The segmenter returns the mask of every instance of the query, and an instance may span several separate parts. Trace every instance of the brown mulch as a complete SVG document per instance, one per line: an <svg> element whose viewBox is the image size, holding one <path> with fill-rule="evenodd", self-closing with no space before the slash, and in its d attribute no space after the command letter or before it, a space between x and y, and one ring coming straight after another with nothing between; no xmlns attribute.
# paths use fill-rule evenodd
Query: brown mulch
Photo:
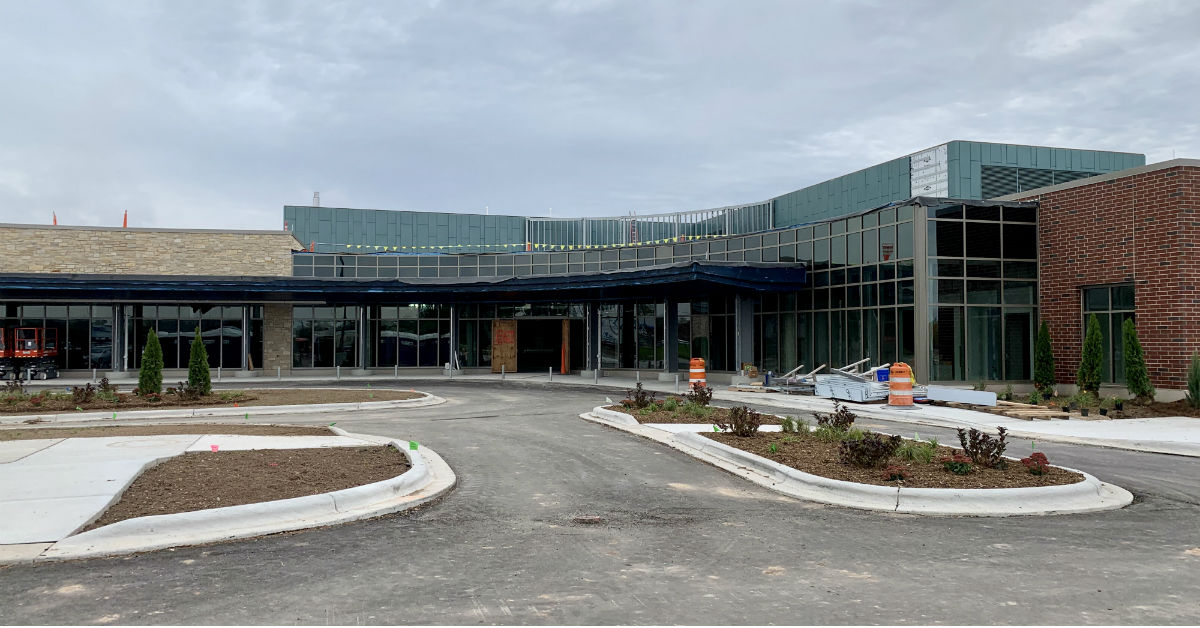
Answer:
<svg viewBox="0 0 1200 628"><path fill-rule="evenodd" d="M305 496L339 490L393 478L407 471L410 465L405 455L390 447L347 447L186 453L145 471L99 519L84 529L89 530L123 520L143 516L179 513Z"/></svg>
<svg viewBox="0 0 1200 628"><path fill-rule="evenodd" d="M801 471L833 479L883 486L902 486L910 488L952 488L967 489L1031 487L1070 484L1084 480L1081 474L1053 467L1044 476L1032 475L1019 461L1011 460L1005 470L976 467L970 474L961 476L946 471L936 459L953 453L955 449L939 446L934 462L926 464L907 461L894 457L888 464L903 466L912 476L903 482L883 480L882 469L867 469L841 464L838 458L839 443L828 443L811 436L776 433L759 433L752 437L740 437L725 433L702 433L707 437L722 443L760 456ZM771 454L769 447L774 442L778 450Z"/></svg>
<svg viewBox="0 0 1200 628"><path fill-rule="evenodd" d="M414 399L423 396L420 392L389 389L318 389L298 388L285 389L214 390L212 394L197 400L183 400L174 395L163 393L161 401L152 402L125 392L119 394L120 402L110 402L97 399L84 403L74 403L69 391L61 389L53 392L58 396L35 403L28 399L17 400L0 396L0 414L38 414L101 410L138 410L162 408L229 407L243 407L293 405L325 403L349 403Z"/></svg>
<svg viewBox="0 0 1200 628"><path fill-rule="evenodd" d="M729 409L711 406L713 413L703 418L690 415L679 410L673 411L660 410L652 411L639 411L619 405L611 405L604 408L631 415L641 424L654 423L687 424L710 424L727 417ZM780 419L773 415L763 414L763 425L780 425Z"/></svg>
<svg viewBox="0 0 1200 628"><path fill-rule="evenodd" d="M8 428L0 429L0 442L6 441L63 438L198 434L281 435L301 435L330 436L334 435L327 427L321 426L216 424L196 423L198 424L114 425L91 427L36 428Z"/></svg>
<svg viewBox="0 0 1200 628"><path fill-rule="evenodd" d="M1153 402L1149 404L1137 404L1130 401L1125 402L1122 410L1109 410L1107 417L1101 416L1098 409L1094 407L1090 408L1088 419L1101 420L1106 418L1117 419L1166 417L1189 417L1200 418L1200 409L1194 408L1184 400L1172 402ZM1052 406L1057 407L1055 404L1051 403Z"/></svg>

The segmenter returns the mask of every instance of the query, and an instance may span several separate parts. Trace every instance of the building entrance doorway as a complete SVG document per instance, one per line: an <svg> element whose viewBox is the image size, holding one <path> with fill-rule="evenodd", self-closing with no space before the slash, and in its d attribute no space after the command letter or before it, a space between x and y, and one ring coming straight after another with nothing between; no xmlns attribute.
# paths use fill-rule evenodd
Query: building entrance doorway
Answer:
<svg viewBox="0 0 1200 628"><path fill-rule="evenodd" d="M492 372L500 372L502 363L506 372L518 372L544 373L551 369L558 373L568 373L582 368L585 357L584 342L584 320L559 318L524 318L520 319L497 319L493 321L493 351Z"/></svg>

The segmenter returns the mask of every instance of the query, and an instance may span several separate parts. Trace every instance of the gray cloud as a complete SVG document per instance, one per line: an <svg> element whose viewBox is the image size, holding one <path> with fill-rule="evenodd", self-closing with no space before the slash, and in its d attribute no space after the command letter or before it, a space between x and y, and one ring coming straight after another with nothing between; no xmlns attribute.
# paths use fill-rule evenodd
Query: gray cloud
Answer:
<svg viewBox="0 0 1200 628"><path fill-rule="evenodd" d="M0 103L0 221L46 222L54 210L63 224L117 224L127 208L133 225L242 228L277 228L283 204L306 204L317 189L328 206L531 214L592 215L695 209L759 200L955 138L1145 152L1150 162L1181 156L1200 157L1200 129L1194 105L1200 93L1200 4L1191 2L985 3L610 2L557 0L548 2L302 3L0 2L0 62L5 88Z"/></svg>

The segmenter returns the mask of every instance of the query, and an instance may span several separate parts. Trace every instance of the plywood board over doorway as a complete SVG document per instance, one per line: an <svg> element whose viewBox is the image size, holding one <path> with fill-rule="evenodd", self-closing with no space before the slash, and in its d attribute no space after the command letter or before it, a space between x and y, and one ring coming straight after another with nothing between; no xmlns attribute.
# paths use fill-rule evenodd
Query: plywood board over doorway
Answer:
<svg viewBox="0 0 1200 628"><path fill-rule="evenodd" d="M560 374L569 374L571 361L570 348L570 334L571 328L569 319L562 319L562 325L561 348L561 357Z"/></svg>
<svg viewBox="0 0 1200 628"><path fill-rule="evenodd" d="M500 373L502 365L507 373L517 373L517 321L513 319L494 319L492 327L492 373Z"/></svg>

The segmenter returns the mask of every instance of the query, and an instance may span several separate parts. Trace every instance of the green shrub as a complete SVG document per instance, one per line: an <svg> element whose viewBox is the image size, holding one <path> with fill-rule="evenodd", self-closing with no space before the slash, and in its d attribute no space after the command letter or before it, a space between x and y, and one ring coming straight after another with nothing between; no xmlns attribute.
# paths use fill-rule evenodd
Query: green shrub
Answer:
<svg viewBox="0 0 1200 628"><path fill-rule="evenodd" d="M197 392L202 396L211 394L212 388L207 352L202 339L199 326L197 327L191 344L188 368L188 388Z"/></svg>
<svg viewBox="0 0 1200 628"><path fill-rule="evenodd" d="M835 405L834 412L830 414L814 413L818 426L825 427L829 427L840 432L844 432L849 429L856 419L856 415L839 402L835 401Z"/></svg>
<svg viewBox="0 0 1200 628"><path fill-rule="evenodd" d="M845 432L837 430L831 427L825 426L818 426L812 433L813 436L819 440L830 443L841 442L845 436Z"/></svg>
<svg viewBox="0 0 1200 628"><path fill-rule="evenodd" d="M700 406L709 406L713 395L713 389L700 382L696 382L691 385L691 390L685 394L685 400L689 403L693 403Z"/></svg>
<svg viewBox="0 0 1200 628"><path fill-rule="evenodd" d="M992 468L1006 468L1006 462L1003 456L1006 449L1006 428L1001 426L997 429L999 437L996 438L973 428L968 430L961 428L957 429L958 438L964 453L969 457L971 461L982 466Z"/></svg>
<svg viewBox="0 0 1200 628"><path fill-rule="evenodd" d="M978 391L987 391L987 381L981 379L978 383L974 385L973 390Z"/></svg>
<svg viewBox="0 0 1200 628"><path fill-rule="evenodd" d="M163 353L157 335L153 329L149 331L142 357L138 383L138 394L144 396L151 394L161 394L162 387Z"/></svg>
<svg viewBox="0 0 1200 628"><path fill-rule="evenodd" d="M1187 390L1185 397L1191 407L1196 408L1200 408L1200 353L1194 352L1187 372Z"/></svg>
<svg viewBox="0 0 1200 628"><path fill-rule="evenodd" d="M971 458L961 453L955 452L952 456L944 457L938 461L943 464L944 469L957 475L968 475L973 469Z"/></svg>
<svg viewBox="0 0 1200 628"><path fill-rule="evenodd" d="M637 382L635 388L627 391L627 397L633 407L639 409L645 408L653 403L657 393L653 391L649 391L645 390L641 382Z"/></svg>
<svg viewBox="0 0 1200 628"><path fill-rule="evenodd" d="M937 447L934 444L917 440L913 441L906 440L897 449L896 454L900 459L923 463L928 463L932 462L937 451Z"/></svg>
<svg viewBox="0 0 1200 628"><path fill-rule="evenodd" d="M715 425L723 432L728 431L739 437L749 437L756 434L763 421L762 415L756 411L745 406L729 408L727 419L715 421Z"/></svg>
<svg viewBox="0 0 1200 628"><path fill-rule="evenodd" d="M1043 400L1041 392L1035 388L1030 394L1027 402L1032 405L1037 405L1041 404Z"/></svg>
<svg viewBox="0 0 1200 628"><path fill-rule="evenodd" d="M789 415L781 419L781 432L788 434L810 434L812 430L811 426L803 420Z"/></svg>
<svg viewBox="0 0 1200 628"><path fill-rule="evenodd" d="M1044 395L1056 385L1055 363L1048 324L1043 320L1039 329L1035 345L1034 386Z"/></svg>
<svg viewBox="0 0 1200 628"><path fill-rule="evenodd" d="M843 441L839 448L839 461L843 464L865 468L877 468L882 467L901 445L902 439L899 435L887 436L876 433L865 433L862 438Z"/></svg>
<svg viewBox="0 0 1200 628"><path fill-rule="evenodd" d="M662 409L668 411L674 412L678 410L682 406L677 399L673 397L666 400L662 405Z"/></svg>
<svg viewBox="0 0 1200 628"><path fill-rule="evenodd" d="M1155 390L1150 381L1146 367L1136 327L1132 319L1126 319L1123 324L1123 331L1124 373L1128 391L1140 402L1148 402L1154 400Z"/></svg>
<svg viewBox="0 0 1200 628"><path fill-rule="evenodd" d="M841 433L841 441L854 440L861 440L868 433L858 428L851 428Z"/></svg>
<svg viewBox="0 0 1200 628"><path fill-rule="evenodd" d="M1102 340L1102 335L1098 319L1094 313L1088 317L1087 329L1082 349L1080 364L1077 373L1077 383L1079 390L1098 394L1102 372L1103 351Z"/></svg>
<svg viewBox="0 0 1200 628"><path fill-rule="evenodd" d="M1005 386L1005 388L1002 393L998 397L999 399L1007 401L1013 401L1015 397L1013 388L1011 384Z"/></svg>
<svg viewBox="0 0 1200 628"><path fill-rule="evenodd" d="M702 406L689 402L682 404L680 410L684 415L702 419L707 418L715 412L714 408L710 406Z"/></svg>

